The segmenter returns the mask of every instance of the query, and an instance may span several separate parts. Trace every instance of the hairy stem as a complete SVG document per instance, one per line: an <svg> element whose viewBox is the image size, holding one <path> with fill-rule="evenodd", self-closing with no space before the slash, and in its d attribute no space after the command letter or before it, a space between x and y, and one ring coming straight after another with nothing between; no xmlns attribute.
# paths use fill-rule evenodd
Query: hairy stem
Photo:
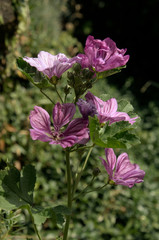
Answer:
<svg viewBox="0 0 159 240"><path fill-rule="evenodd" d="M90 183L80 192L77 196L72 199L73 201L77 199L83 194L88 193L86 191L92 184L95 178L95 177L94 175Z"/></svg>
<svg viewBox="0 0 159 240"><path fill-rule="evenodd" d="M70 154L69 150L66 150L66 164L67 180L67 195L68 199L67 200L67 204L68 208L70 208L71 210L72 204L72 197L71 192L72 194L71 185L72 178L71 176L71 172L70 161L69 154ZM66 221L64 229L64 233L63 240L67 240L69 227L70 221L71 216L69 215L66 216Z"/></svg>
<svg viewBox="0 0 159 240"><path fill-rule="evenodd" d="M75 193L79 182L83 172L86 166L90 155L92 151L94 146L92 146L88 152L88 153L85 160L81 170L77 175L76 180L75 178L75 182L72 193L72 199Z"/></svg>
<svg viewBox="0 0 159 240"><path fill-rule="evenodd" d="M55 106L55 102L44 92L43 91L41 88L40 91L43 95L49 99L50 102L51 100L51 104L52 102Z"/></svg>
<svg viewBox="0 0 159 240"><path fill-rule="evenodd" d="M58 91L56 85L54 86L55 88L55 90L57 94L61 101L62 104L63 102L63 100Z"/></svg>
<svg viewBox="0 0 159 240"><path fill-rule="evenodd" d="M37 236L39 240L42 240L39 233L36 225L34 221L34 218L30 209L30 207L27 208L27 209L31 217L34 229Z"/></svg>
<svg viewBox="0 0 159 240"><path fill-rule="evenodd" d="M101 190L107 186L109 184L107 183L105 184L101 187L99 187L95 189L88 191L86 191L91 184L92 182L90 184L86 186L86 188L81 191L77 196L72 199L72 201L74 201L80 197L82 195L84 195L92 192L96 192Z"/></svg>

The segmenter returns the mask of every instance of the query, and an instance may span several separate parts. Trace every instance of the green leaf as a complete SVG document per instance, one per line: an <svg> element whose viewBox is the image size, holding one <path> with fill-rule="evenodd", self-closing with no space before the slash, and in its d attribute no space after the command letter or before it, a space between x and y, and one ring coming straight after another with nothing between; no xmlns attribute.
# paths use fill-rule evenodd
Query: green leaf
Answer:
<svg viewBox="0 0 159 240"><path fill-rule="evenodd" d="M101 96L100 94L100 99L104 101L106 101L112 98L113 97L109 94L102 94Z"/></svg>
<svg viewBox="0 0 159 240"><path fill-rule="evenodd" d="M58 214L58 213L66 215L70 215L71 214L71 210L67 207L62 205L59 205L53 208L54 212Z"/></svg>
<svg viewBox="0 0 159 240"><path fill-rule="evenodd" d="M133 111L134 109L132 105L131 105L129 101L123 99L119 101L118 104L118 111L120 112L124 112L128 113Z"/></svg>
<svg viewBox="0 0 159 240"><path fill-rule="evenodd" d="M124 66L123 66L109 70L102 72L98 72L96 73L97 79L107 78L105 77L107 77L115 74L121 72L122 69L127 67L126 66L125 64Z"/></svg>
<svg viewBox="0 0 159 240"><path fill-rule="evenodd" d="M60 227L63 225L64 221L64 216L66 215L70 215L71 213L70 209L64 206L60 205L59 206L53 207L41 208L43 207L36 208L32 208L31 210L34 218L35 224L39 225L45 222L47 218L49 218L56 224Z"/></svg>
<svg viewBox="0 0 159 240"><path fill-rule="evenodd" d="M108 137L112 137L116 135L118 133L124 132L129 130L133 130L134 129L133 125L132 125L127 121L122 121L113 123L110 125L107 123L106 122L105 129L103 139L105 136L106 140Z"/></svg>
<svg viewBox="0 0 159 240"><path fill-rule="evenodd" d="M25 166L21 172L21 175L20 173L16 168L12 168L8 171L6 172L5 170L5 173L0 171L1 187L1 197L0 195L2 201L0 201L0 208L5 209L5 210L18 208L22 206L27 204L32 205L33 203L33 193L36 177L35 167L29 165ZM6 206L2 203L4 201L8 203Z"/></svg>
<svg viewBox="0 0 159 240"><path fill-rule="evenodd" d="M97 116L93 117L89 117L89 125L90 133L90 137L93 142L94 143L98 145L99 146L104 147L104 143L101 141L100 137L100 133L99 133L101 129L98 118L97 117Z"/></svg>
<svg viewBox="0 0 159 240"><path fill-rule="evenodd" d="M110 126L108 122L105 124L100 124L98 119L96 115L95 117L89 117L89 121L90 137L93 142L94 143L99 146L101 147L108 148L130 148L132 144L133 145L140 143L139 138L131 131L134 130L135 126L131 125L130 123L126 121L123 121L112 123Z"/></svg>
<svg viewBox="0 0 159 240"><path fill-rule="evenodd" d="M27 62L23 60L24 59L20 57L20 58L17 59L17 64L19 69L26 77L29 81L37 87L41 89L45 88L52 87L52 86L49 81L47 77L42 74L42 73L37 71L35 67L31 67Z"/></svg>
<svg viewBox="0 0 159 240"><path fill-rule="evenodd" d="M33 203L33 193L36 180L36 172L34 167L30 165L28 165L23 169L20 180L20 184L19 184L22 195L28 202Z"/></svg>

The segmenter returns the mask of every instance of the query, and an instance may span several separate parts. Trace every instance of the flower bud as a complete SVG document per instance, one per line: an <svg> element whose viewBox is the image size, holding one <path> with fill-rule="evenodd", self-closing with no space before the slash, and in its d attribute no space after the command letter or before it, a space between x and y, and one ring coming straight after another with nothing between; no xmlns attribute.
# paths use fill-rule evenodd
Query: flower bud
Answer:
<svg viewBox="0 0 159 240"><path fill-rule="evenodd" d="M77 63L78 64L75 64L73 68L76 73L80 72L81 70L81 65Z"/></svg>
<svg viewBox="0 0 159 240"><path fill-rule="evenodd" d="M49 80L51 84L56 85L57 85L57 83L59 79L57 76L54 76Z"/></svg>
<svg viewBox="0 0 159 240"><path fill-rule="evenodd" d="M97 167L93 169L93 174L95 177L99 175L101 171L99 171L101 170Z"/></svg>
<svg viewBox="0 0 159 240"><path fill-rule="evenodd" d="M74 74L71 72L67 72L67 76L69 80L74 80Z"/></svg>
<svg viewBox="0 0 159 240"><path fill-rule="evenodd" d="M64 89L64 92L67 96L70 92L71 87L68 85L66 85Z"/></svg>

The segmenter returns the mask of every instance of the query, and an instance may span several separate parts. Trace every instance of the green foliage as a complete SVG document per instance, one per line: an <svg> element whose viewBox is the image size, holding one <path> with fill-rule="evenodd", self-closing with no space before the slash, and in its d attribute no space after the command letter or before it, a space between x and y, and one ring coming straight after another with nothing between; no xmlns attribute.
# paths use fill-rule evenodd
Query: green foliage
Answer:
<svg viewBox="0 0 159 240"><path fill-rule="evenodd" d="M125 64L124 66L115 68L113 69L102 72L98 72L96 73L98 81L100 79L102 79L115 74L121 72L122 69L127 67L126 66Z"/></svg>
<svg viewBox="0 0 159 240"><path fill-rule="evenodd" d="M64 1L29 1L30 10L26 1L13 1L17 3L17 15L19 22L14 39L6 39L8 51L6 59L6 69L2 76L5 79L0 97L0 166L3 170L6 166L13 165L20 169L26 165L21 172L14 168L0 171L0 204L1 208L0 217L0 239L7 231L10 236L21 235L19 239L23 239L26 235L33 239L33 227L30 222L29 211L36 224L43 224L40 229L43 234L43 239L53 239L57 238L59 232L57 226L61 227L64 220L64 215L70 215L70 210L63 205L66 199L65 163L62 149L58 146L54 146L38 141L32 141L29 135L29 126L28 115L35 105L43 106L51 115L53 105L41 95L39 89L33 88L22 77L21 73L17 71L18 76L8 79L17 68L15 61L16 57L30 54L35 56L41 50L46 50L54 54L61 52L71 56L82 50L81 44L67 32L60 30L61 26L59 20L62 13L61 8L65 9ZM91 240L99 239L122 240L153 240L159 238L159 206L158 202L159 190L159 179L158 175L159 163L158 159L159 153L159 111L157 103L150 101L146 108L139 106L135 98L130 91L130 79L127 80L123 88L110 87L103 75L91 91L97 96L102 93L109 93L109 95L103 95L101 99L106 100L111 97L118 98L118 111L124 111L133 117L133 106L123 98L129 99L135 106L137 113L142 119L137 131L142 143L127 151L132 162L137 162L146 173L144 183L137 185L131 189L119 186L102 190L98 192L93 192L83 196L73 205L70 239ZM105 155L100 143L104 148L113 137L113 147L116 142L125 146L127 142L139 141L132 134L131 126L121 123L120 132L116 132L116 124L100 126L96 119L91 118L91 137L97 145L93 151L88 162L87 171L83 174L77 195L90 181L94 167L100 168L101 172L91 188L101 187L107 180L107 174L98 157ZM73 152L71 156L71 166L74 173L84 160L85 154L81 155ZM30 174L27 168L27 164L33 164L37 172L37 179L35 187L29 183ZM40 84L38 79L40 77L32 67L30 76L34 84ZM20 68L27 73L23 68L26 62L19 60ZM15 182L10 181L11 174L15 176ZM20 205L23 210L11 210ZM50 95L57 98L54 92L48 90ZM8 187L12 189L10 197L8 193ZM27 191L21 189L26 183ZM120 153L119 149L115 149L118 155ZM34 200L32 193L34 187ZM63 83L59 82L60 88ZM43 87L47 87L44 82ZM22 211L20 215L18 211Z"/></svg>
<svg viewBox="0 0 159 240"><path fill-rule="evenodd" d="M32 205L33 203L33 193L35 181L36 180L34 167L33 167L29 165L22 170L21 174L21 176L19 172L16 168L12 168L8 171L3 170L2 173L1 179L2 183L1 182L4 192L0 193L2 194L2 198L6 198L5 199L9 204L4 207L3 205L3 209L10 210L20 207L26 204L28 204ZM4 200L0 201L3 202L3 201Z"/></svg>
<svg viewBox="0 0 159 240"><path fill-rule="evenodd" d="M73 219L71 224L70 239L74 240L80 237L82 240L91 238L93 240L97 239L102 240L107 238L112 240L130 239L134 240L139 239L144 240L157 239L159 228L157 223L159 222L158 189L158 177L159 135L158 129L159 121L159 113L158 108L155 103L151 102L146 109L134 107L141 119L137 132L141 140L141 144L129 149L128 152L131 162L137 162L146 173L144 183L129 189L119 186L110 190L109 188L97 193L90 193L82 197L74 204L73 211ZM65 163L62 150L59 146L52 146L46 143L31 140L29 134L29 128L28 115L35 105L43 106L51 114L52 106L48 100L42 97L38 89L29 86L27 89L18 84L9 94L4 92L0 98L2 103L0 106L1 113L0 118L1 149L0 153L1 163L0 161L1 168L5 163L25 165L30 163L35 165L37 173L37 180L34 192L34 202L35 206L41 205L40 209L36 208L34 213L35 223L46 221L44 212L48 218L47 209L49 206L63 205L66 198L65 179ZM81 183L79 186L79 191L83 189L90 180L94 167L98 167L101 171L92 187L95 188L102 186L107 180L107 175L100 162L99 156L104 157L104 152L102 147L96 147L93 151L87 166L87 170L82 177ZM96 95L103 92L107 92L113 97L119 99L118 110L130 113L134 110L123 98L129 99L137 106L134 98L126 92L121 95L119 91L109 86L104 79L99 82L93 86L92 92ZM51 217L43 226L41 232L45 231L44 236L49 239L50 234L54 238L58 236L58 230L54 221ZM81 158L78 154L72 153L71 160L72 170L76 172L78 164L84 161L85 155ZM31 225L27 224L21 231L21 234L27 234L26 229L31 235L33 231ZM24 216L28 215L25 213L22 219L18 217L19 225L24 226ZM7 207L7 201L3 199L0 203ZM109 99L109 96L102 95L103 100ZM10 230L10 234L14 233L16 229ZM41 214L38 210L46 209ZM120 150L116 149L117 156ZM6 211L7 217L10 212ZM0 192L4 192L3 187ZM54 228L54 233L50 230Z"/></svg>
<svg viewBox="0 0 159 240"><path fill-rule="evenodd" d="M12 168L8 170L1 170L0 173L0 209L3 209L7 211L10 210L15 210L20 208L22 209L26 209L29 213L33 219L33 223L37 225L41 225L43 223L49 218L56 224L60 227L62 227L64 222L64 216L71 214L71 212L67 207L60 205L59 205L55 207L39 207L34 205L33 197L33 193L36 179L36 172L34 167L30 165L28 165L23 168L21 172L19 172L16 168Z"/></svg>
<svg viewBox="0 0 159 240"><path fill-rule="evenodd" d="M123 121L113 123L110 125L109 126L109 122L105 124L100 124L98 118L96 117L89 117L89 123L90 135L92 142L101 147L108 148L128 148L132 146L132 145L139 144L140 142L138 138L135 134L131 133L135 126L130 124L130 123Z"/></svg>

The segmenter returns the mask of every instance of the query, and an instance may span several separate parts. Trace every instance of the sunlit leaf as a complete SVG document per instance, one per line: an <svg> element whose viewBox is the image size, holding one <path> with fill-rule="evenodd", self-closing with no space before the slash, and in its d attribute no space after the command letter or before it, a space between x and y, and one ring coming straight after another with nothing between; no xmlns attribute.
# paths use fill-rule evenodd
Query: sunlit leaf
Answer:
<svg viewBox="0 0 159 240"><path fill-rule="evenodd" d="M132 146L130 145L135 145L140 143L139 138L131 131L134 130L135 126L131 125L129 122L125 121L116 122L109 125L109 122L103 125L104 124L100 124L98 119L95 115L95 117L90 117L89 120L90 137L94 144L95 143L97 145L101 147L108 148L128 148Z"/></svg>
<svg viewBox="0 0 159 240"><path fill-rule="evenodd" d="M98 72L96 73L97 79L107 78L105 77L107 77L115 74L121 72L122 69L127 67L126 66L125 64L124 66L116 68L102 72Z"/></svg>

